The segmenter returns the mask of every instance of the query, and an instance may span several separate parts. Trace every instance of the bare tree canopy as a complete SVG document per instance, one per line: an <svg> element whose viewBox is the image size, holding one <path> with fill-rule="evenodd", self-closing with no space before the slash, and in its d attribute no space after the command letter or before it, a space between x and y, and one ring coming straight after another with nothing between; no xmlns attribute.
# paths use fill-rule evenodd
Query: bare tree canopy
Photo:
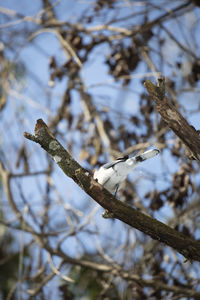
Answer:
<svg viewBox="0 0 200 300"><path fill-rule="evenodd" d="M0 62L0 120L1 124L0 139L0 187L1 195L0 226L0 298L5 299L166 299L200 299L200 231L199 227L200 215L200 163L200 36L200 4L198 0L184 1L174 1L96 0L92 1L38 0L31 2L10 0L0 3ZM115 197L93 179L93 171L101 165L124 155L132 155L153 147L160 149L159 156L142 163L129 175L122 188Z"/></svg>

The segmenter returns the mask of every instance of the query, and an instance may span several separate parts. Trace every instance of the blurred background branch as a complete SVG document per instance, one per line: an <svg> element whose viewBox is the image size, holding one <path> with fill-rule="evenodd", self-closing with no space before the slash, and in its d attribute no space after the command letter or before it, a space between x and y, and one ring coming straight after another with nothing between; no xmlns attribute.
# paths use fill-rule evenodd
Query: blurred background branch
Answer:
<svg viewBox="0 0 200 300"><path fill-rule="evenodd" d="M200 8L199 1L168 1L97 0L93 1L37 0L33 2L8 0L0 3L0 123L0 159L3 165L0 180L0 298L5 299L79 299L83 297L90 299L162 299L199 298L199 262L186 262L176 251L119 221L101 219L102 209L78 188L76 184L66 178L44 151L34 143L24 142L23 131L31 132L37 119L42 118L56 138L86 170L90 171L111 159L155 146L161 148L161 154L157 160L146 162L129 176L118 196L121 201L173 228L178 232L198 243L200 235L199 222L199 193L200 189L199 172L199 162L188 158L197 155L199 148L194 151L194 143L198 143L200 104L200 55L199 23ZM188 132L183 127L174 134L159 114L151 95L146 93L143 83L149 79L154 84L160 76L164 76L167 101L195 128ZM187 147L180 138L181 129L189 136ZM192 131L196 135L191 143ZM67 282L63 279L69 278L74 282ZM193 151L189 154L188 146Z"/></svg>

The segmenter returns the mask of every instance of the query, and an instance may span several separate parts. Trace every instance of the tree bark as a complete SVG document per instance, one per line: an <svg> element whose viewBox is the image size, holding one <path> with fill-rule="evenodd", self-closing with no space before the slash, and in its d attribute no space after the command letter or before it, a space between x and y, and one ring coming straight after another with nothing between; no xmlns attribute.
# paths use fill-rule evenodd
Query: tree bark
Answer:
<svg viewBox="0 0 200 300"><path fill-rule="evenodd" d="M200 261L200 243L191 238L190 238L162 223L140 212L117 199L93 179L91 175L86 172L72 157L54 137L45 123L40 119L38 119L35 128L35 134L24 133L25 138L40 144L45 151L50 155L67 176L71 178L89 195L105 209L112 213L114 217L150 236L154 239L164 243L176 250L189 260L195 260Z"/></svg>
<svg viewBox="0 0 200 300"><path fill-rule="evenodd" d="M145 81L144 85L149 94L152 98L156 105L156 109L160 114L162 118L166 123L171 130L176 134L187 147L192 154L192 157L200 161L200 137L198 133L193 126L189 125L185 118L180 114L176 108L165 95L164 79L162 78L158 80L159 85L155 86L150 80Z"/></svg>

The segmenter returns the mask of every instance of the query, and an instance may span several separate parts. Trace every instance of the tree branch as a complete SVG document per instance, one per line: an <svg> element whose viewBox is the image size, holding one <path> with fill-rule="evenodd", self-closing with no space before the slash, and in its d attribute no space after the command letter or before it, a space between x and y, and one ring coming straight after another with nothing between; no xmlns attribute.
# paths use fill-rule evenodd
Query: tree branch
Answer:
<svg viewBox="0 0 200 300"><path fill-rule="evenodd" d="M198 133L193 126L189 125L185 118L181 115L169 99L165 95L164 79L162 78L158 80L158 86L156 86L149 80L145 81L144 85L147 91L152 98L156 105L156 108L159 113L168 126L181 140L187 147L191 152L194 159L200 160L200 137Z"/></svg>
<svg viewBox="0 0 200 300"><path fill-rule="evenodd" d="M35 125L35 134L24 133L25 138L26 138L40 144L45 151L50 155L66 175L73 179L83 190L105 209L112 213L114 217L152 237L153 239L158 240L173 248L190 260L195 260L200 261L200 242L196 242L195 240L184 235L164 224L138 211L117 199L93 179L91 175L86 172L72 157L54 137L45 123L40 118Z"/></svg>

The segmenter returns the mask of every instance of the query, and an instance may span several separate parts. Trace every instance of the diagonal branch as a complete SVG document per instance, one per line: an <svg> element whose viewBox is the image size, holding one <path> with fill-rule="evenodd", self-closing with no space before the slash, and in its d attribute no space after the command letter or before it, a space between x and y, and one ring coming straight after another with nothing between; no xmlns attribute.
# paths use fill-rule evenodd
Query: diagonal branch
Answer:
<svg viewBox="0 0 200 300"><path fill-rule="evenodd" d="M158 86L156 86L149 80L145 81L144 85L147 91L152 98L156 105L157 110L170 129L178 136L191 152L194 159L200 160L200 137L198 133L193 126L189 125L185 118L180 114L176 108L165 95L164 79L158 79Z"/></svg>
<svg viewBox="0 0 200 300"><path fill-rule="evenodd" d="M176 250L188 259L200 261L200 242L196 242L195 240L184 235L164 224L138 211L122 202L117 199L93 179L91 175L87 174L84 169L80 166L54 137L45 123L40 118L35 125L35 134L24 133L25 138L26 138L40 144L45 151L50 155L66 175L73 179L80 187L98 203L114 215L114 217L152 237L153 239L158 240L175 249Z"/></svg>

